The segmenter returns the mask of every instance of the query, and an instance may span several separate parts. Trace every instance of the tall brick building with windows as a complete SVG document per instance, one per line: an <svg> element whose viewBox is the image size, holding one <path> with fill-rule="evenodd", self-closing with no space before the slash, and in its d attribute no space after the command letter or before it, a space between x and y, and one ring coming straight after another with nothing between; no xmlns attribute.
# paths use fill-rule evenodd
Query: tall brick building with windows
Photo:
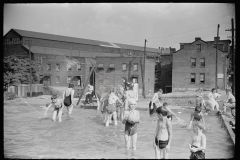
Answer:
<svg viewBox="0 0 240 160"><path fill-rule="evenodd" d="M74 82L76 86L82 87L90 73L90 69L92 65L91 60L96 60L97 64L102 63L105 68L107 63L111 62L111 72L108 73L109 70L96 71L90 76L89 83L93 85L99 84L103 81L107 82L101 84L105 86L120 83L120 77L129 77L130 81L134 77L138 78L138 82L140 83L140 91L142 86L140 63L140 59L142 59L144 51L144 47L135 46L123 44L77 38L41 33L16 29L12 29L3 37L4 43L4 56L15 55L21 58L29 56L29 51L30 51L32 59L38 61L42 66L42 71L43 79L39 82L52 86L67 86L70 81ZM146 60L145 70L146 70L145 78L146 94L150 89L153 94L154 88L154 77L155 63L151 61ZM146 55L159 55L161 51L160 49L146 48ZM129 72L129 60L133 60L133 56L137 58L131 64L130 75ZM111 80L111 83L108 83L113 75L115 76L114 80ZM125 66L126 71L122 71Z"/></svg>
<svg viewBox="0 0 240 160"><path fill-rule="evenodd" d="M206 89L210 89L215 87L216 73L216 45L217 37L214 38L214 41L203 41L200 37L196 37L194 42L190 43L180 43L180 50L176 51L173 55L172 81L173 92L175 91L194 90L200 87ZM225 89L227 86L227 81L228 77L227 72L228 64L228 60L227 56L230 50L229 45L232 42L229 40L220 40L219 36L218 45L218 64L217 68L218 68L217 72L218 76L217 81L217 86L221 89Z"/></svg>

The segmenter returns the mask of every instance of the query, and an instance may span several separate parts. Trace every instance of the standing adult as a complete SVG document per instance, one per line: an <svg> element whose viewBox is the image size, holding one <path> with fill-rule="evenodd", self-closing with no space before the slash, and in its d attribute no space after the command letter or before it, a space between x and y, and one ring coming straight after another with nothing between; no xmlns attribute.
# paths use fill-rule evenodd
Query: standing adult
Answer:
<svg viewBox="0 0 240 160"><path fill-rule="evenodd" d="M65 105L68 111L69 116L71 114L73 109L74 95L75 91L73 90L74 86L74 85L73 83L69 83L69 87L64 91L63 96L64 107Z"/></svg>
<svg viewBox="0 0 240 160"><path fill-rule="evenodd" d="M129 110L128 103L128 102L130 99L134 99L136 102L136 96L134 91L133 90L133 85L131 84L127 84L126 97L125 104L125 108L124 106L125 110Z"/></svg>
<svg viewBox="0 0 240 160"><path fill-rule="evenodd" d="M232 90L230 89L226 89L226 93L228 97L227 96L228 99L227 100L223 105L223 112L226 112L226 109L229 108L231 109L233 116L235 116L235 112L232 110L235 109L236 105L236 100L232 93Z"/></svg>
<svg viewBox="0 0 240 160"><path fill-rule="evenodd" d="M208 95L209 101L209 103L212 108L212 110L214 110L215 106L218 111L219 109L219 105L217 101L216 100L218 97L219 99L221 95L217 93L216 94L216 90L214 87Z"/></svg>
<svg viewBox="0 0 240 160"><path fill-rule="evenodd" d="M137 79L135 78L133 78L133 90L136 96L136 101L138 101L138 86Z"/></svg>
<svg viewBox="0 0 240 160"><path fill-rule="evenodd" d="M122 85L125 91L127 90L127 86L129 83L127 81L126 77L123 77L122 80Z"/></svg>

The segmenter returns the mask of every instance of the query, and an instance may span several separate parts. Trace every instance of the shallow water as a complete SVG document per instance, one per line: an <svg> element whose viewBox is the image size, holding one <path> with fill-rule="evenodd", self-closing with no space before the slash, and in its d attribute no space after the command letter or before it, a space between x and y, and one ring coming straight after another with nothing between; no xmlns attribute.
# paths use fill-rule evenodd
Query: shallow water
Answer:
<svg viewBox="0 0 240 160"><path fill-rule="evenodd" d="M114 158L134 158L136 159L155 158L153 147L153 137L156 127L156 116L149 117L148 112L140 110L140 117L141 121L138 127L138 132L137 151L130 150L126 151L124 147L124 125L119 122L117 126L110 125L109 127L105 127L103 121L103 115L95 109L82 109L78 107L75 107L71 116L67 116L66 108L62 117L62 123L52 121L52 110L49 110L45 118L32 109L28 106L23 104L14 106L5 104L4 108L4 153L5 157L16 156L20 158L25 156L35 158L89 158L98 159L103 158L107 159ZM204 132L206 136L207 140L206 158L233 158L234 154L234 146L229 137L227 131L222 126L221 122L217 116L207 115L205 119L208 129ZM191 140L193 134L193 130L187 130L186 127L189 122L191 110L189 109L175 109L174 111L181 119L181 121L177 122L174 116L173 121L173 137L171 147L169 154L169 158L175 159L173 158L182 159L189 158L190 154L188 146ZM38 107L33 107L38 111L43 114L45 110ZM179 111L183 113L178 114Z"/></svg>

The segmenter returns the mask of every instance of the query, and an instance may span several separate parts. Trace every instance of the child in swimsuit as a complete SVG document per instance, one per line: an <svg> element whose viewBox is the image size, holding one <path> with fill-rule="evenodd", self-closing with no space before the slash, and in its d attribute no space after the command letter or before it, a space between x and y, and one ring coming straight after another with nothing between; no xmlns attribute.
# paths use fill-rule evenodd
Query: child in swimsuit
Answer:
<svg viewBox="0 0 240 160"><path fill-rule="evenodd" d="M205 123L202 111L202 107L201 106L197 106L195 109L195 110L191 115L190 123L189 124L188 129L190 129L192 125L192 122L194 126L196 124L194 123L201 121L204 125L205 127Z"/></svg>
<svg viewBox="0 0 240 160"><path fill-rule="evenodd" d="M122 122L124 125L125 123L125 129L124 134L125 132L125 144L127 149L130 149L130 140L132 137L132 144L133 150L136 150L137 134L137 126L139 123L139 121L134 123L130 123L128 120L128 115L129 111L125 111L124 118ZM129 106L129 110L135 112L138 116L139 118L139 112L140 111L135 110L135 109L137 105L136 101L132 100L129 100L128 104Z"/></svg>
<svg viewBox="0 0 240 160"><path fill-rule="evenodd" d="M158 118L156 131L154 136L154 140L153 144L155 152L155 157L156 159L160 159L162 158L167 159L168 157L168 151L169 151L172 139L172 125L170 120L168 120L167 116L169 111L166 109L162 107L160 107L156 110Z"/></svg>
<svg viewBox="0 0 240 160"><path fill-rule="evenodd" d="M58 97L57 95L53 95L51 98L52 102L50 103L46 109L45 114L44 112L44 117L47 113L47 112L52 105L54 107L53 118L52 118L54 122L56 121L56 117L58 114L59 120L60 123L62 120L61 118L63 109L64 108L63 101L62 99L57 99Z"/></svg>
<svg viewBox="0 0 240 160"><path fill-rule="evenodd" d="M200 122L198 122L194 127L194 132L195 134L192 139L192 143L190 144L189 145L190 153L191 151L190 159L205 159L206 140L206 136L201 132L204 130L204 125Z"/></svg>

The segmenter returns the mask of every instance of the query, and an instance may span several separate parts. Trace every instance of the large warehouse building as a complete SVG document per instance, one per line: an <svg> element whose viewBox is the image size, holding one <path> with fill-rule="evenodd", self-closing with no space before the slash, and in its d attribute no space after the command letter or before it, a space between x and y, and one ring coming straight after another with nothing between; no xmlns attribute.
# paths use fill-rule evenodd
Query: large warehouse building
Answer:
<svg viewBox="0 0 240 160"><path fill-rule="evenodd" d="M131 82L132 78L137 78L139 85L139 91L142 91L141 65L139 60L143 60L144 47L135 46L122 44L77 38L63 36L16 29L11 29L8 33L4 35L4 56L16 54L19 57L28 56L30 51L32 59L37 61L42 64L42 75L44 76L40 83L52 86L67 86L70 81L74 82L76 86L83 87L83 85L87 79L94 61L97 63L95 72L90 76L89 83L95 86L97 88L106 88L110 86L116 86L121 83L121 78L126 76ZM145 87L146 94L152 94L154 90L155 72L155 62L150 60L146 59L145 66ZM146 55L160 55L161 49L146 48Z"/></svg>

